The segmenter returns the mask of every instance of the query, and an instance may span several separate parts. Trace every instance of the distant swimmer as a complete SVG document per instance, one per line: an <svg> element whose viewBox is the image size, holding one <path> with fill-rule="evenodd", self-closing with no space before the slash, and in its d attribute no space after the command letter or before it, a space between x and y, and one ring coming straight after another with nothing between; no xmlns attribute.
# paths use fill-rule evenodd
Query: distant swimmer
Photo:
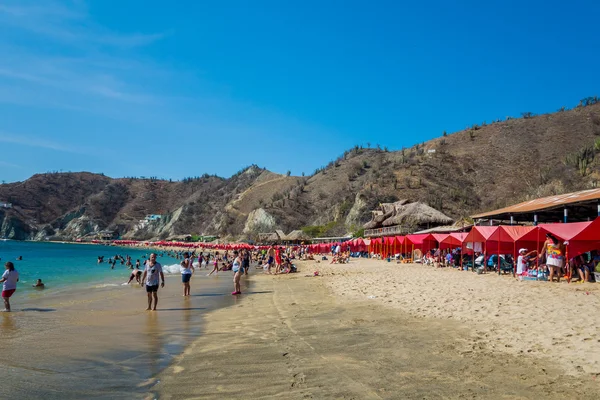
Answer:
<svg viewBox="0 0 600 400"><path fill-rule="evenodd" d="M19 261L23 260L22 259L22 256L18 256L16 260Z"/></svg>
<svg viewBox="0 0 600 400"><path fill-rule="evenodd" d="M97 259L98 264L99 264L104 262L104 256L98 256L98 261Z"/></svg>
<svg viewBox="0 0 600 400"><path fill-rule="evenodd" d="M31 285L35 288L37 288L41 289L45 288L45 284L43 283L41 279L37 279L37 282L33 285Z"/></svg>

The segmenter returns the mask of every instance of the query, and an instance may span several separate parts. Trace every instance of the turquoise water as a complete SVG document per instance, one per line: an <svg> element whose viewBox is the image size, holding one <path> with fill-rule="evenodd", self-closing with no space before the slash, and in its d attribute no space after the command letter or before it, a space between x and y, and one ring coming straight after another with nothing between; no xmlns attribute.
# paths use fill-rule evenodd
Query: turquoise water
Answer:
<svg viewBox="0 0 600 400"><path fill-rule="evenodd" d="M39 291L31 287L37 279L42 279L46 286L45 292L65 289L74 286L88 286L119 285L128 280L131 270L119 261L112 270L107 260L117 254L124 256L130 255L134 265L137 258L142 263L151 252L132 248L97 245L55 243L43 242L0 241L0 265L3 271L5 261L12 261L20 276L18 291ZM178 264L178 260L164 255L157 260L164 266ZM97 258L103 254L105 262L98 265ZM19 256L23 257L23 261L16 261ZM175 268L164 268L167 270Z"/></svg>

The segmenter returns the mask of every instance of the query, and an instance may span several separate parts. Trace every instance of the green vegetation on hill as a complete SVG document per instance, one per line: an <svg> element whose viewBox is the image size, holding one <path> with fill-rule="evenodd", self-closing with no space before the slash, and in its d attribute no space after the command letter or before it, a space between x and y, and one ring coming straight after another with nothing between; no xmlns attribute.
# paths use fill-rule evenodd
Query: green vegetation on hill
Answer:
<svg viewBox="0 0 600 400"><path fill-rule="evenodd" d="M178 181L167 181L154 178L127 178L113 179L100 174L83 173L52 173L35 175L26 181L0 185L0 201L12 203L14 208L0 211L0 236L22 239L51 237L69 239L106 229L115 231L121 236L141 239L162 238L180 234L215 235L226 238L256 237L260 232L273 232L276 228L287 232L302 227L309 236L336 236L358 231L379 203L405 199L424 202L454 218L464 218L474 213L501 207L528 199L599 186L600 178L600 106L597 97L588 97L570 111L563 106L557 113L540 115L524 112L523 117L473 125L462 131L451 134L444 132L439 138L395 151L377 145L355 146L325 166L318 168L313 175L300 177L273 173L253 165L243 169L229 179L203 174ZM158 214L165 217L140 228L140 221L150 214Z"/></svg>

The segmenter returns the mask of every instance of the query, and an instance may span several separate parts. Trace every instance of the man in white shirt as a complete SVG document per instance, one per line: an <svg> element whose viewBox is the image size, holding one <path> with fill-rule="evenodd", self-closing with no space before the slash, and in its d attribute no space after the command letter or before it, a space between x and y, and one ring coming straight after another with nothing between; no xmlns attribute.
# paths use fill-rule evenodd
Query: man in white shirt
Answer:
<svg viewBox="0 0 600 400"><path fill-rule="evenodd" d="M157 291L158 293L159 279L159 275L161 279L161 287L164 287L165 280L161 264L156 261L156 254L152 253L149 260L146 263L141 282L145 283L148 300L148 308L145 310L151 310L156 311L158 300ZM152 301L154 300L153 306L151 309Z"/></svg>

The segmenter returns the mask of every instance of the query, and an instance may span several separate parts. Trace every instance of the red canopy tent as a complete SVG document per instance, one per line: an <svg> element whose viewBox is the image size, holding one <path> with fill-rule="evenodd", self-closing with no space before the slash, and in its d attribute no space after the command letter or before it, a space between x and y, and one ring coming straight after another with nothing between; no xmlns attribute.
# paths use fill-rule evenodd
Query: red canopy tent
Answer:
<svg viewBox="0 0 600 400"><path fill-rule="evenodd" d="M358 239L351 240L345 243L346 245L350 247L350 251L353 252L360 252L365 251L361 249L364 247L364 241L360 238L356 238Z"/></svg>
<svg viewBox="0 0 600 400"><path fill-rule="evenodd" d="M474 255L476 248L476 243L481 243L482 245L481 251L486 255L486 244L492 235L498 230L499 226L474 226L464 239L463 242L464 246L462 247L461 262L461 269L462 267L463 255L466 254L466 249L469 247L468 244L471 243L471 253L474 261Z"/></svg>
<svg viewBox="0 0 600 400"><path fill-rule="evenodd" d="M407 249L411 247L411 259L413 256L414 250L417 249L421 250L423 252L433 249L436 245L436 240L432 234L410 234L405 237L404 243Z"/></svg>
<svg viewBox="0 0 600 400"><path fill-rule="evenodd" d="M433 233L432 235L438 244L438 247L440 247L440 245L445 239L449 237L450 234L448 233L439 234L437 233Z"/></svg>
<svg viewBox="0 0 600 400"><path fill-rule="evenodd" d="M371 244L370 251L374 253L379 254L381 253L382 244L383 242L382 238L376 238L371 240Z"/></svg>
<svg viewBox="0 0 600 400"><path fill-rule="evenodd" d="M382 258L386 258L390 256L390 254L394 254L391 252L395 242L395 238L394 236L390 236L388 237L384 237L383 243L384 245L382 251Z"/></svg>
<svg viewBox="0 0 600 400"><path fill-rule="evenodd" d="M393 242L393 255L400 253L401 253L402 246L405 240L405 237L403 236L395 236Z"/></svg>
<svg viewBox="0 0 600 400"><path fill-rule="evenodd" d="M439 244L441 249L442 248L452 248L461 247L465 238L467 237L468 233L464 232L455 232L451 233L444 239Z"/></svg>

